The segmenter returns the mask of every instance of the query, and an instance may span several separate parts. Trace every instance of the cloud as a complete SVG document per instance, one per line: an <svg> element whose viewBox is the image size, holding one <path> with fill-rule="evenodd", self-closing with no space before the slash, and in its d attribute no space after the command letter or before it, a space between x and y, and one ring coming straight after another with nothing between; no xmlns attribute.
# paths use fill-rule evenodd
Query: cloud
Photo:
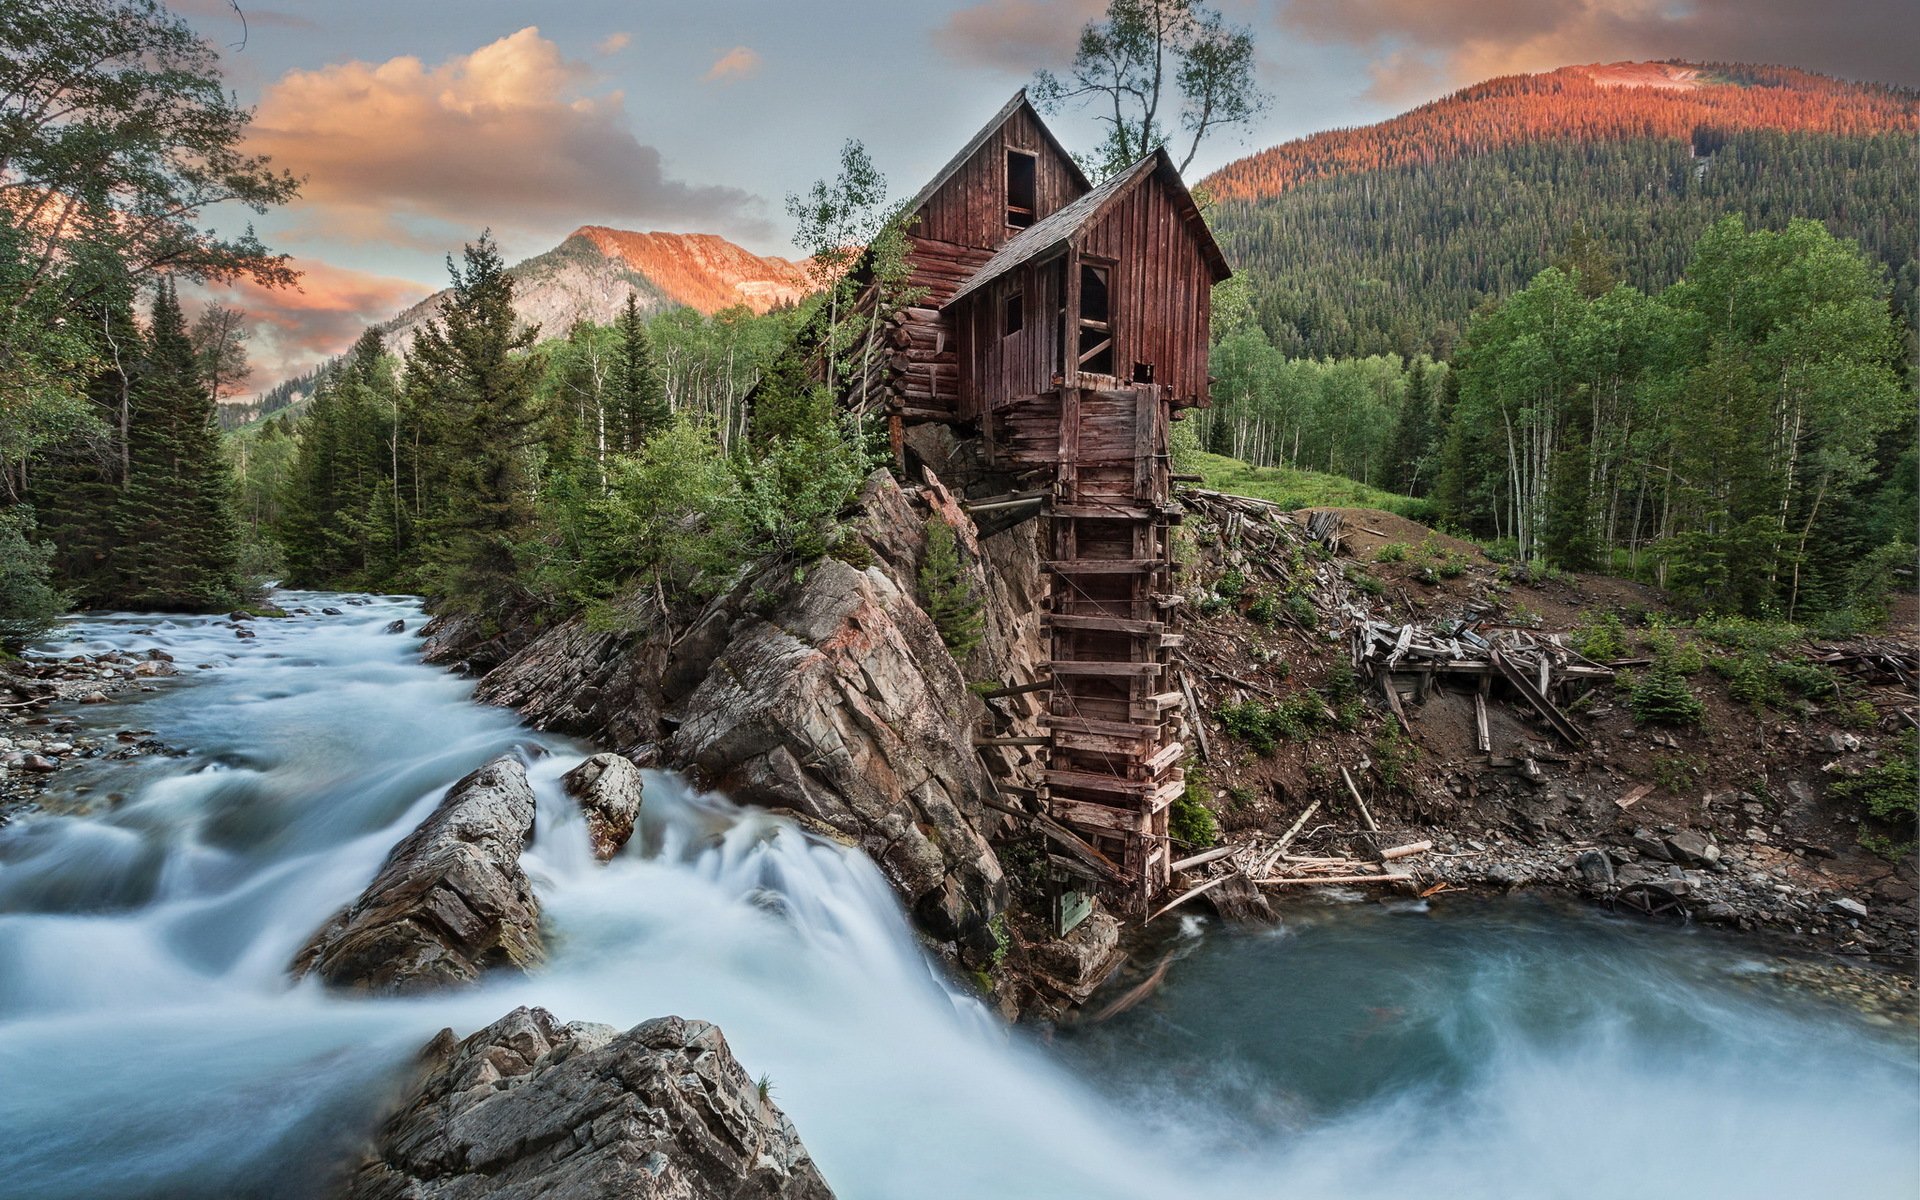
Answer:
<svg viewBox="0 0 1920 1200"><path fill-rule="evenodd" d="M759 53L748 47L741 45L728 50L715 61L702 78L707 81L714 81L747 77L757 72L763 60Z"/></svg>
<svg viewBox="0 0 1920 1200"><path fill-rule="evenodd" d="M981 0L952 13L934 35L935 45L946 55L969 65L1001 69L1024 74L1041 67L1062 65L1071 59L1082 28L1105 12L1107 0Z"/></svg>
<svg viewBox="0 0 1920 1200"><path fill-rule="evenodd" d="M243 311L250 334L248 348L251 370L240 391L268 386L344 351L366 327L385 321L400 310L434 292L434 286L335 266L310 259L295 263L303 273L297 289L268 289L245 280L197 289L203 302L217 302Z"/></svg>
<svg viewBox="0 0 1920 1200"><path fill-rule="evenodd" d="M1913 19L1911 0L1700 0L1683 4L1670 0L1282 0L1281 27L1309 40L1349 45L1372 53L1373 97L1401 102L1502 74L1539 71L1579 63L1668 58L1784 64L1851 78L1909 85L1920 84L1920 57L1910 54Z"/></svg>
<svg viewBox="0 0 1920 1200"><path fill-rule="evenodd" d="M610 33L596 45L596 50L603 55L612 55L626 48L631 42L631 35L623 31Z"/></svg>
<svg viewBox="0 0 1920 1200"><path fill-rule="evenodd" d="M595 92L592 68L567 59L531 26L466 54L432 65L409 55L374 63L356 61L291 72L264 90L247 147L306 177L297 211L307 234L406 244L423 236L470 237L484 227L532 238L553 238L583 223L688 225L757 237L768 228L753 197L734 188L695 185L669 177L659 151L634 137L620 91Z"/></svg>

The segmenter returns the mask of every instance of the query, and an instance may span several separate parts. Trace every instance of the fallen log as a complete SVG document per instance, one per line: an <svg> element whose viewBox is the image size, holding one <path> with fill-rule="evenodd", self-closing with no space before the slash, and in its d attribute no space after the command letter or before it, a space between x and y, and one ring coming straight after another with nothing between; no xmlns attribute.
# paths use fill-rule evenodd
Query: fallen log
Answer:
<svg viewBox="0 0 1920 1200"><path fill-rule="evenodd" d="M1278 886L1308 884L1319 885L1332 885L1382 883L1412 883L1412 874L1388 872L1383 874L1335 876L1289 876L1264 878L1256 881L1260 886Z"/></svg>
<svg viewBox="0 0 1920 1200"><path fill-rule="evenodd" d="M1186 903L1190 900L1213 889L1233 878L1231 874L1219 876L1194 887L1157 909L1142 921L1142 926Z"/></svg>
<svg viewBox="0 0 1920 1200"><path fill-rule="evenodd" d="M1340 769L1341 776L1349 793L1358 807L1370 831L1378 832L1379 828L1357 788L1346 766L1342 765Z"/></svg>
<svg viewBox="0 0 1920 1200"><path fill-rule="evenodd" d="M1388 861L1425 853L1432 849L1432 841L1423 841L1416 842L1394 847L1381 851L1380 858L1384 861Z"/></svg>
<svg viewBox="0 0 1920 1200"><path fill-rule="evenodd" d="M1169 867L1169 873L1175 873L1226 857L1234 852L1234 846L1223 846L1174 861Z"/></svg>

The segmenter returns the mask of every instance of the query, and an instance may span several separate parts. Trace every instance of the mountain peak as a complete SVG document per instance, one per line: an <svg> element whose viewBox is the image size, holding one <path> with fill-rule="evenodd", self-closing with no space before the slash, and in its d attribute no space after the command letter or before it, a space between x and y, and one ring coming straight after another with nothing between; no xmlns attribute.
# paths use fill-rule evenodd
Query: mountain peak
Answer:
<svg viewBox="0 0 1920 1200"><path fill-rule="evenodd" d="M1486 80L1374 125L1324 132L1278 145L1227 165L1203 181L1217 201L1256 201L1313 179L1466 157L1514 144L1559 140L1596 141L1634 137L1686 141L1704 129L1720 134L1753 130L1855 135L1920 129L1920 94L1892 86L1853 83L1794 68L1676 61L1576 65Z"/></svg>
<svg viewBox="0 0 1920 1200"><path fill-rule="evenodd" d="M644 276L667 300L709 313L742 304L757 313L803 298L812 288L803 265L781 257L757 255L715 234L629 231L598 225L586 225L576 229L567 241L582 240L607 260L618 261L637 274Z"/></svg>

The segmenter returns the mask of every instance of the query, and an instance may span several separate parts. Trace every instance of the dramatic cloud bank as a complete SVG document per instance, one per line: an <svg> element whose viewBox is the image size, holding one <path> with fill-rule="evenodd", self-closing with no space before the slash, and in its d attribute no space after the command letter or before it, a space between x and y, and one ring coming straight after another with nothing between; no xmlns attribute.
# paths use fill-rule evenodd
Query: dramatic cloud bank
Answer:
<svg viewBox="0 0 1920 1200"><path fill-rule="evenodd" d="M433 66L407 55L376 63L355 61L289 73L264 91L250 146L306 177L301 207L315 234L408 245L474 236L484 227L555 239L585 221L646 226L688 224L751 236L767 229L752 197L734 188L694 185L669 177L658 151L635 138L619 91L592 94L593 68L564 58L558 47L532 27Z"/></svg>
<svg viewBox="0 0 1920 1200"><path fill-rule="evenodd" d="M369 326L383 322L435 290L415 282L351 270L310 259L297 263L304 274L297 289L267 289L247 281L199 289L205 298L243 311L251 335L248 344L251 372L241 386L242 393L271 385L343 351Z"/></svg>

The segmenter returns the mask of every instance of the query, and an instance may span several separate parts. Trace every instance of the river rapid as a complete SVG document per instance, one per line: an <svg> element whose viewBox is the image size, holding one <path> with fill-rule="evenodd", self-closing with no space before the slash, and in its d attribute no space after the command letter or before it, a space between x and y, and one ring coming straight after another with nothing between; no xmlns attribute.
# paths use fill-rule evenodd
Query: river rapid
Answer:
<svg viewBox="0 0 1920 1200"><path fill-rule="evenodd" d="M668 1013L718 1022L750 1074L765 1074L830 1184L847 1200L1188 1197L1911 1197L1920 1178L1920 1048L1910 1034L1763 984L1766 962L1733 942L1524 902L1300 907L1274 932L1232 932L1190 917L1163 940L1178 962L1153 998L1108 1023L1042 1041L1002 1027L930 965L880 873L863 857L649 771L641 832L612 864L599 865L557 778L589 750L469 701L470 682L420 664L418 640L381 631L422 617L410 599L281 593L277 601L317 615L251 622L257 637L241 641L224 620L115 614L73 621L46 650L167 649L184 675L66 715L94 737L147 728L183 756L67 765L40 811L0 829L0 1198L311 1196L375 1121L417 1049L444 1025L466 1034L522 1003L622 1027ZM400 1001L340 997L286 979L287 961L461 775L505 750L527 757L539 800L536 838L524 859L543 906L552 961L532 977L499 976L471 989Z"/></svg>

